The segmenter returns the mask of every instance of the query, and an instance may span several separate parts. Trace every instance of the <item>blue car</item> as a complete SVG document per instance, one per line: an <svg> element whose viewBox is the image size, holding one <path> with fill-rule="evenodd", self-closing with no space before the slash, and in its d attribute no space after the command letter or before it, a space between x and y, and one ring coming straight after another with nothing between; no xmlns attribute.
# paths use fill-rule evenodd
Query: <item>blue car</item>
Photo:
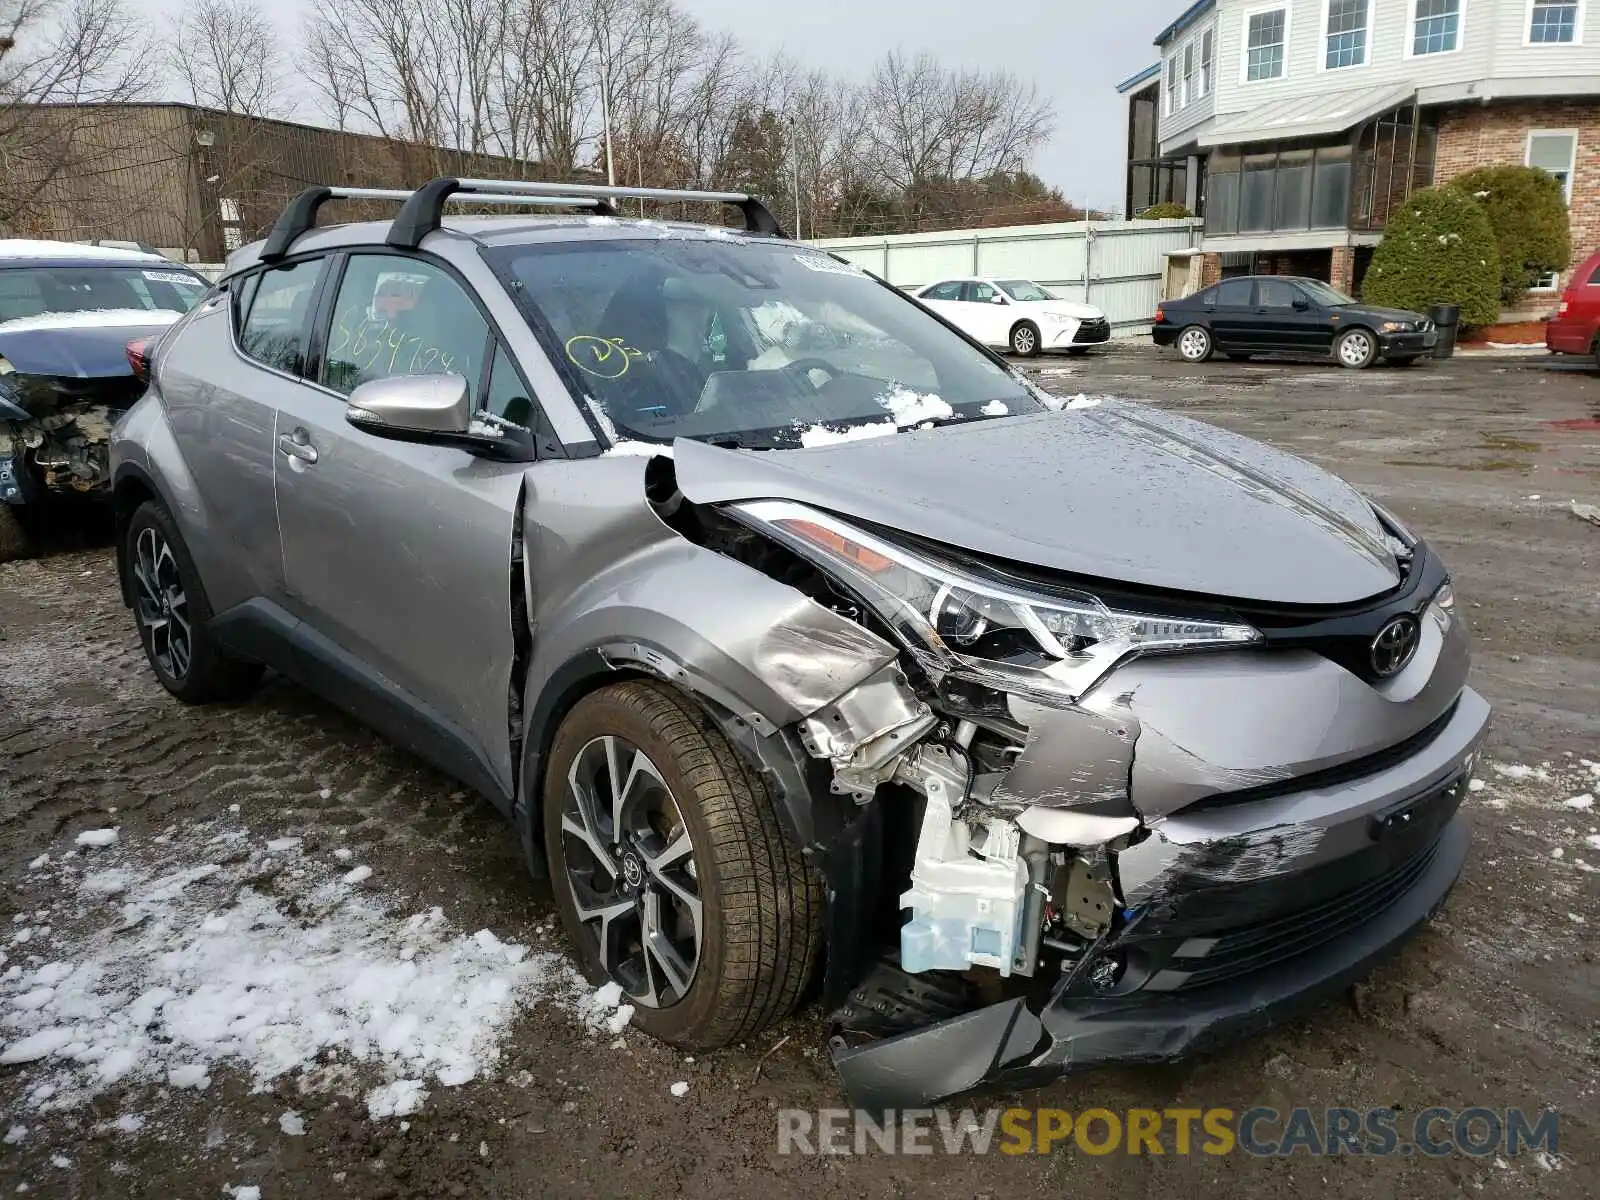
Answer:
<svg viewBox="0 0 1600 1200"><path fill-rule="evenodd" d="M0 239L0 563L26 554L29 542L19 511L52 492L98 494L109 490L108 440L111 426L145 391L145 349L205 296L209 282L195 271L153 253L60 242Z"/></svg>

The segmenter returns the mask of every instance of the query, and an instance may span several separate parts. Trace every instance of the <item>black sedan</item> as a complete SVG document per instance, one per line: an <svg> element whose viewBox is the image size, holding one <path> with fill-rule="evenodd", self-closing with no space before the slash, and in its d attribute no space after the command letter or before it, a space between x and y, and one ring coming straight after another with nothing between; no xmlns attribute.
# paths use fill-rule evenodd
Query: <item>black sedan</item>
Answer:
<svg viewBox="0 0 1600 1200"><path fill-rule="evenodd" d="M1247 359L1258 353L1330 356L1342 366L1360 369L1380 359L1396 365L1407 365L1433 349L1438 335L1432 322L1420 313L1361 304L1314 278L1279 276L1245 276L1226 279L1191 296L1159 305L1151 335L1157 346L1175 345L1186 362L1203 362L1218 350L1232 359Z"/></svg>

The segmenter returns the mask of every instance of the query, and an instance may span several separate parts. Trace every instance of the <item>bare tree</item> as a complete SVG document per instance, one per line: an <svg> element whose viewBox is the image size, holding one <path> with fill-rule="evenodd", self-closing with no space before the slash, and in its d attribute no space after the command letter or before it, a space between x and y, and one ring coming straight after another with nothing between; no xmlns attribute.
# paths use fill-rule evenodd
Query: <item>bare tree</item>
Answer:
<svg viewBox="0 0 1600 1200"><path fill-rule="evenodd" d="M168 22L168 67L194 104L250 117L282 116L288 111L282 55L276 29L256 0L187 0L182 9Z"/></svg>
<svg viewBox="0 0 1600 1200"><path fill-rule="evenodd" d="M154 84L154 57L146 24L119 0L0 0L0 224L23 232L56 232L64 213L74 236L91 235L139 200L108 185L106 176L125 165L127 149L117 114L100 106L142 98Z"/></svg>

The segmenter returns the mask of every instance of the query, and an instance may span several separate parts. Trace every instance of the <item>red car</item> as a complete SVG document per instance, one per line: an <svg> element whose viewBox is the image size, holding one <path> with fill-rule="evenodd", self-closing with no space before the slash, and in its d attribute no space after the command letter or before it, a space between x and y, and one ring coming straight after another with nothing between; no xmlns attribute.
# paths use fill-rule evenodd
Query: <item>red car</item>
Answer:
<svg viewBox="0 0 1600 1200"><path fill-rule="evenodd" d="M1546 347L1553 352L1583 355L1595 354L1600 365L1600 251L1586 258L1573 274L1563 293L1557 312L1546 324Z"/></svg>

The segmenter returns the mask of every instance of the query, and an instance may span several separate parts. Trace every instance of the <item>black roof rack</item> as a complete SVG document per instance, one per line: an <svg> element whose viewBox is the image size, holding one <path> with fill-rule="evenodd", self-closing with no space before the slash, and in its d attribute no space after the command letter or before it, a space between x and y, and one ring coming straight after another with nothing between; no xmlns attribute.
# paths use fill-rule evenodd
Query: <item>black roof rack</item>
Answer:
<svg viewBox="0 0 1600 1200"><path fill-rule="evenodd" d="M324 202L331 199L370 200L392 200L406 204L394 226L399 227L414 199L423 191L442 181L436 180L417 192L409 190L314 186L302 191L286 206L266 238L260 256L261 261L270 262L286 257L296 238L314 227L317 214ZM603 196L568 194L550 192L509 194L503 187L491 189L473 190L456 197L447 191L434 206L435 218L432 228L438 228L437 212L448 198L463 203L587 208L608 215L618 215ZM416 246L416 242L396 242L392 230L389 239L391 244Z"/></svg>
<svg viewBox="0 0 1600 1200"><path fill-rule="evenodd" d="M769 209L757 197L740 193L479 179L462 179L446 177L429 181L410 195L396 218L385 241L399 248L416 248L427 234L439 228L444 203L458 197L478 199L488 195L520 196L528 203L603 205L602 211L616 215L608 202L616 198L629 198L728 204L739 208L745 217L746 231L776 237L788 237Z"/></svg>

